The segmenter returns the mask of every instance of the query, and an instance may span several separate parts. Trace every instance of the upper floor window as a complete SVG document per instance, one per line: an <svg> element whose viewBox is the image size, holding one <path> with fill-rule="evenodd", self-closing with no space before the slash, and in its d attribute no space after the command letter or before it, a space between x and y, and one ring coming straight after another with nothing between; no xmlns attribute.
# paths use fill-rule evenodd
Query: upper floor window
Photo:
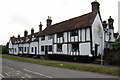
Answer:
<svg viewBox="0 0 120 80"><path fill-rule="evenodd" d="M57 44L57 52L62 52L62 44Z"/></svg>
<svg viewBox="0 0 120 80"><path fill-rule="evenodd" d="M74 30L70 32L70 35L73 36L78 36L78 30Z"/></svg>
<svg viewBox="0 0 120 80"><path fill-rule="evenodd" d="M48 40L52 39L52 35L48 35Z"/></svg>
<svg viewBox="0 0 120 80"><path fill-rule="evenodd" d="M41 36L41 41L44 40L45 40L45 36Z"/></svg>
<svg viewBox="0 0 120 80"><path fill-rule="evenodd" d="M15 47L15 51L16 53L16 49Z"/></svg>
<svg viewBox="0 0 120 80"><path fill-rule="evenodd" d="M63 37L63 33L58 33L57 36L57 38Z"/></svg>

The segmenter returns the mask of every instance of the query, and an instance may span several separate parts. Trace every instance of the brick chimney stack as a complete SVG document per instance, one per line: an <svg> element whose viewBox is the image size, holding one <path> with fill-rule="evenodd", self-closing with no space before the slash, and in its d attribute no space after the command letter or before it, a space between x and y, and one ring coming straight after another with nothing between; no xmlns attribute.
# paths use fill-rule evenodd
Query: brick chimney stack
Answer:
<svg viewBox="0 0 120 80"><path fill-rule="evenodd" d="M18 33L18 38L20 38L20 35Z"/></svg>
<svg viewBox="0 0 120 80"><path fill-rule="evenodd" d="M106 21L103 21L102 24L103 24L103 28L106 28L107 26L107 25Z"/></svg>
<svg viewBox="0 0 120 80"><path fill-rule="evenodd" d="M47 27L51 26L52 21L50 16L49 15L47 21L46 19L47 23Z"/></svg>
<svg viewBox="0 0 120 80"><path fill-rule="evenodd" d="M99 12L100 10L100 6L99 8L100 4L96 1L98 0L95 0L95 1L91 3L92 7L92 12L96 11Z"/></svg>
<svg viewBox="0 0 120 80"><path fill-rule="evenodd" d="M24 37L26 37L28 33L28 31L26 29L24 32Z"/></svg>
<svg viewBox="0 0 120 80"><path fill-rule="evenodd" d="M43 31L42 30L42 28L43 24L42 26L41 21L39 27L39 32Z"/></svg>
<svg viewBox="0 0 120 80"><path fill-rule="evenodd" d="M31 33L33 36L34 32L34 28L31 29Z"/></svg>
<svg viewBox="0 0 120 80"><path fill-rule="evenodd" d="M111 15L108 20L109 29L114 29L113 25L114 19L111 18Z"/></svg>

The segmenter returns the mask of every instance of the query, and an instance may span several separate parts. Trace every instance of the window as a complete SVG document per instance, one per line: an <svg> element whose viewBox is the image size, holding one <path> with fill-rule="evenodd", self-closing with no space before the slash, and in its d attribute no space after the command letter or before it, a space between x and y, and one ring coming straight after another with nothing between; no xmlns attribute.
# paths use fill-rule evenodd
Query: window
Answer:
<svg viewBox="0 0 120 80"><path fill-rule="evenodd" d="M57 38L63 37L63 33L58 33L57 36Z"/></svg>
<svg viewBox="0 0 120 80"><path fill-rule="evenodd" d="M19 47L19 51L22 51L22 49L23 48Z"/></svg>
<svg viewBox="0 0 120 80"><path fill-rule="evenodd" d="M34 52L34 48L32 46L31 51L32 52Z"/></svg>
<svg viewBox="0 0 120 80"><path fill-rule="evenodd" d="M16 48L14 49L15 51L16 53Z"/></svg>
<svg viewBox="0 0 120 80"><path fill-rule="evenodd" d="M72 45L72 52L78 52L79 50L79 44L77 43L73 44Z"/></svg>
<svg viewBox="0 0 120 80"><path fill-rule="evenodd" d="M45 36L41 36L41 41L44 40L45 40Z"/></svg>
<svg viewBox="0 0 120 80"><path fill-rule="evenodd" d="M49 51L52 51L52 46L49 46Z"/></svg>
<svg viewBox="0 0 120 80"><path fill-rule="evenodd" d="M58 44L57 46L57 50L58 52L62 52L62 44Z"/></svg>
<svg viewBox="0 0 120 80"><path fill-rule="evenodd" d="M48 35L48 40L52 39L52 35Z"/></svg>
<svg viewBox="0 0 120 80"><path fill-rule="evenodd" d="M41 51L44 51L44 46L41 46Z"/></svg>
<svg viewBox="0 0 120 80"><path fill-rule="evenodd" d="M24 52L26 52L26 47L24 47Z"/></svg>
<svg viewBox="0 0 120 80"><path fill-rule="evenodd" d="M74 30L70 32L70 35L73 36L78 36L78 30Z"/></svg>

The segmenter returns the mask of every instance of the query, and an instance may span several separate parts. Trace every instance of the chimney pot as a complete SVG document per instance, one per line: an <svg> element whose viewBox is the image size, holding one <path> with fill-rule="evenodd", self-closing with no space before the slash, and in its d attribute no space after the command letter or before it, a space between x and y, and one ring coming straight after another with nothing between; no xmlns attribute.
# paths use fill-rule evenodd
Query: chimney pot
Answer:
<svg viewBox="0 0 120 80"><path fill-rule="evenodd" d="M99 6L101 5L96 1L98 0L95 0L95 1L91 3L92 7L92 12L95 11L99 12L100 8Z"/></svg>
<svg viewBox="0 0 120 80"><path fill-rule="evenodd" d="M34 28L31 29L31 33L33 36L34 32Z"/></svg>
<svg viewBox="0 0 120 80"><path fill-rule="evenodd" d="M41 22L40 23L39 28L39 32L43 31L42 30L42 26L43 26Z"/></svg>
<svg viewBox="0 0 120 80"><path fill-rule="evenodd" d="M49 15L47 21L46 19L47 23L47 27L51 26L52 21L50 16Z"/></svg>

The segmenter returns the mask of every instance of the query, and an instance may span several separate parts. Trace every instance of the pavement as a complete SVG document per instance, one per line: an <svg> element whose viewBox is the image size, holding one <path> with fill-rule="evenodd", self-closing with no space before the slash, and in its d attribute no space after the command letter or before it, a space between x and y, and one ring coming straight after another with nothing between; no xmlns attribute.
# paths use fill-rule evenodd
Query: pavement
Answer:
<svg viewBox="0 0 120 80"><path fill-rule="evenodd" d="M95 72L79 71L73 70L60 68L48 66L39 65L30 63L23 62L17 61L6 59L0 59L0 64L2 64L2 68L1 65L0 67L2 70L2 74L1 72L0 74L0 79L5 78L31 78L29 79L34 78L118 78L117 76L113 76L104 74L94 73ZM0 73L1 71L0 69Z"/></svg>

